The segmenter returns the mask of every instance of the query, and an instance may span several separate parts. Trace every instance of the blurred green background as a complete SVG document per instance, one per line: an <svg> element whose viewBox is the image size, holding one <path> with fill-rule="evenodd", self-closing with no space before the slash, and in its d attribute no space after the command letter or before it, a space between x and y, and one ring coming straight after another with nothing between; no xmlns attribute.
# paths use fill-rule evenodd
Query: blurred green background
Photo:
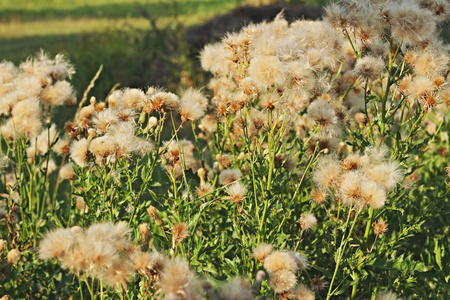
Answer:
<svg viewBox="0 0 450 300"><path fill-rule="evenodd" d="M52 0L0 0L0 61L7 60L18 64L31 55L36 55L41 49L52 56L58 53L64 53L75 66L77 71L72 81L80 97L101 64L105 68L91 93L103 99L114 84L118 83L122 86L141 87L152 85L163 86L172 91L177 91L191 85L198 86L205 82L204 74L199 68L197 59L198 53L204 43L221 37L226 30L236 28L253 20L255 16L270 18L287 5L306 6L323 4L321 0L293 1L239 0ZM232 11L233 13L217 22L213 19ZM205 26L199 26L209 21ZM264 10L261 14L258 9Z"/></svg>

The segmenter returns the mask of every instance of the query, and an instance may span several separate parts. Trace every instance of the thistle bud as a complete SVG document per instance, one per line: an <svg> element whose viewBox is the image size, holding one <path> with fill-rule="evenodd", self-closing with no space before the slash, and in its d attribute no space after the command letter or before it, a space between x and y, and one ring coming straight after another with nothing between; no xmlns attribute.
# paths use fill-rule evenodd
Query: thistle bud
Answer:
<svg viewBox="0 0 450 300"><path fill-rule="evenodd" d="M138 122L139 124L143 124L145 122L146 114L145 112L141 112Z"/></svg>
<svg viewBox="0 0 450 300"><path fill-rule="evenodd" d="M2 239L0 239L0 256L6 249L6 241Z"/></svg>
<svg viewBox="0 0 450 300"><path fill-rule="evenodd" d="M143 223L139 225L139 229L142 243L146 243L148 241L149 235L149 227L147 223Z"/></svg>
<svg viewBox="0 0 450 300"><path fill-rule="evenodd" d="M148 124L147 126L148 128L152 128L156 126L158 122L158 121L156 117L153 116L148 119Z"/></svg>
<svg viewBox="0 0 450 300"><path fill-rule="evenodd" d="M17 250L16 249L12 249L8 254L7 256L7 260L9 264L17 264L21 257L21 253Z"/></svg>
<svg viewBox="0 0 450 300"><path fill-rule="evenodd" d="M156 224L158 226L162 227L164 224L163 220L160 218L155 207L153 206L149 206L147 209L147 211L151 217L152 217Z"/></svg>

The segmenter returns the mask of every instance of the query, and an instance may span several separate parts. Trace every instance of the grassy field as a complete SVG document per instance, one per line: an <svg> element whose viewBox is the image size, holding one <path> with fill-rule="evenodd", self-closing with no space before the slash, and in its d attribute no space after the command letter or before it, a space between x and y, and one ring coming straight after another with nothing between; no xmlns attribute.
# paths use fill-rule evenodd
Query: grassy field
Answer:
<svg viewBox="0 0 450 300"><path fill-rule="evenodd" d="M245 0L219 1L215 0L199 1L171 1L139 0L89 1L85 0L69 1L45 0L47 1L0 1L0 60L8 60L17 63L36 53L42 49L49 54L64 53L78 67L73 83L80 94L102 63L104 68L101 78L102 83L94 88L93 94L102 97L116 83L123 85L139 86L152 84L165 85L166 81L175 81L169 71L179 61L174 61L174 57L179 57L179 47L174 45L183 27L203 22L215 15L225 13L236 6L244 4ZM169 87L174 88L174 83Z"/></svg>
<svg viewBox="0 0 450 300"><path fill-rule="evenodd" d="M179 74L192 72L191 64L185 56L186 51L178 44L184 27L196 24L200 24L217 15L225 13L238 6L257 3L259 1L239 0L224 1L220 0L101 0L92 1L86 0L63 1L59 0L21 0L17 1L3 0L0 4L0 60L7 60L17 63L42 50L52 55L63 53L78 67L73 83L80 94L102 63L104 67L101 77L101 84L94 87L93 94L99 97L104 96L115 83L128 86L163 85L171 89L179 89L186 85ZM321 1L296 1L296 3L314 4Z"/></svg>

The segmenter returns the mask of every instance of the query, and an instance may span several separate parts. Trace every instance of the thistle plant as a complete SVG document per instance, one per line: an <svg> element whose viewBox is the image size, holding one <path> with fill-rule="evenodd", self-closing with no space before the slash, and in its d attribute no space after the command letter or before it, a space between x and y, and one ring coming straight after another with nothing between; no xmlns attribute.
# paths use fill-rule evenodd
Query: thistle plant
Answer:
<svg viewBox="0 0 450 300"><path fill-rule="evenodd" d="M103 99L89 98L90 89L101 76L101 68L79 101L68 82L75 70L61 55L52 60L43 54L16 66L7 62L0 64L0 81L2 204L0 235L0 253L4 272L0 278L3 293L12 297L53 297L165 299L402 299L447 298L449 275L445 218L449 210L448 144L450 95L447 88L450 61L448 45L439 40L437 27L449 16L450 5L443 0L362 1L345 0L326 6L324 20L287 22L281 12L273 21L245 26L241 31L227 34L220 42L206 46L200 54L201 67L212 75L207 87L193 87L174 93L160 87L134 88L113 88ZM75 107L63 122L54 115L54 107L64 104Z"/></svg>

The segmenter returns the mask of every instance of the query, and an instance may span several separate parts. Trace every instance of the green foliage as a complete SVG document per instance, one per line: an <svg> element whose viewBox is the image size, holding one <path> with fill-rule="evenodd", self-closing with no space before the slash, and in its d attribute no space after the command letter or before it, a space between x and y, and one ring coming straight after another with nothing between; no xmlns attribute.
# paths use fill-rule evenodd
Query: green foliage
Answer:
<svg viewBox="0 0 450 300"><path fill-rule="evenodd" d="M292 288L277 293L274 285L275 274L255 256L254 249L263 243L271 244L276 250L290 252L289 257L307 258L309 265L295 268L295 286L300 283L312 288L314 280L325 281L316 291L316 298L376 299L381 292L391 290L406 299L448 299L450 274L448 221L450 212L448 165L449 133L448 106L427 107L422 97L414 97L398 90L403 79L417 75L404 59L412 48L392 38L388 30L383 31L386 51L380 80L364 79L355 67L369 51L355 32L341 30L336 44L353 49L350 64L343 58L334 66L317 67L306 77L313 82L306 106L293 109L287 101L291 86L272 83L240 102L225 101L242 94L240 81L255 61L245 56L231 60L237 67L221 78L232 92L211 88L212 102L199 109L206 118L191 123L190 108L201 107L202 100L187 100L153 87L146 91L135 89L120 89L113 83L124 80L138 86L144 77L156 75L162 82L187 69L194 73L194 63L188 61L186 45L179 43L174 49L171 40L180 41L180 26L158 27L150 15L151 31L135 31L132 26L119 32L70 38L75 50L69 56L80 69L73 81L76 86L87 86L95 81L95 89L87 88L84 100L71 111L52 107L43 100L44 91L67 78L57 78L53 69L40 78L44 82L34 94L42 111L43 136L51 135L51 123L57 123L60 129L69 118L65 133L47 141L43 153L33 155L43 144L25 132L9 137L6 125L17 117L7 110L1 118L1 162L8 161L2 169L0 239L7 242L0 254L0 292L14 299L95 298L153 299L168 294L160 284L165 271L135 267L135 253L161 252L171 261L183 256L195 274L205 276L215 288L237 275L256 283L258 271L265 269L268 279L255 289L254 297L289 299ZM52 257L43 257L42 240L55 229L81 230L104 222L127 225L133 232L125 237L132 247L120 250L120 259L133 261L133 272L117 284L106 283L94 265L80 267L65 264L66 255L80 245L72 244ZM386 162L399 162L386 178L397 172L406 179L394 178L393 188L383 188L381 179L374 187L387 195L380 205L366 199L351 200L340 190L346 175L355 171L361 177L368 176L366 171ZM324 188L314 176L326 159L334 160L341 173ZM58 14L50 10L41 14L39 5L30 9L27 3L18 1L17 10L31 10L26 16L31 21L42 14ZM325 116L311 112L318 102L335 118L331 131ZM354 112L345 100L350 91L359 94L362 105ZM112 17L122 17L119 0L104 9ZM200 2L177 1L187 6L177 11L186 14L200 6ZM370 150L380 151L387 145L386 157L379 155L377 164L371 162ZM278 19L265 25L268 32L277 26L288 30L288 26ZM306 228L301 219L311 212L318 222ZM352 154L368 161L347 166L346 161ZM101 61L106 66L98 81L91 79ZM75 163L68 169L75 174L68 177L59 172L68 161ZM102 129L99 121L104 111L112 120ZM17 70L19 79L43 74ZM341 143L325 144L330 135L337 134ZM273 107L265 102L267 94L278 98ZM68 142L66 151L59 151L57 145L66 138ZM382 218L388 225L380 233L376 227ZM181 286L177 297L186 296L187 284ZM166 87L173 91L184 86L175 82ZM6 106L6 101L9 90L0 96L0 103ZM15 249L22 255L16 262L11 255ZM228 50L237 48L231 38L226 45ZM72 11L74 4L66 3L62 10ZM293 77L285 81L291 84L303 81ZM92 8L81 6L77 8L84 14ZM179 225L188 231L177 237ZM86 148L74 147L81 141L86 141ZM438 87L427 96L438 96ZM149 236L142 229L142 225L149 227ZM360 112L362 122L352 117ZM304 47L316 46L314 39ZM159 68L158 60L164 61L164 68ZM243 195L233 194L235 186ZM316 196L318 191L327 195L322 198ZM224 179L226 172L232 171L229 179ZM197 78L200 83L206 76L202 74ZM325 90L338 82L341 86ZM54 161L57 169L49 172ZM344 115L340 120L336 115L339 111ZM223 57L213 56L219 63Z"/></svg>

